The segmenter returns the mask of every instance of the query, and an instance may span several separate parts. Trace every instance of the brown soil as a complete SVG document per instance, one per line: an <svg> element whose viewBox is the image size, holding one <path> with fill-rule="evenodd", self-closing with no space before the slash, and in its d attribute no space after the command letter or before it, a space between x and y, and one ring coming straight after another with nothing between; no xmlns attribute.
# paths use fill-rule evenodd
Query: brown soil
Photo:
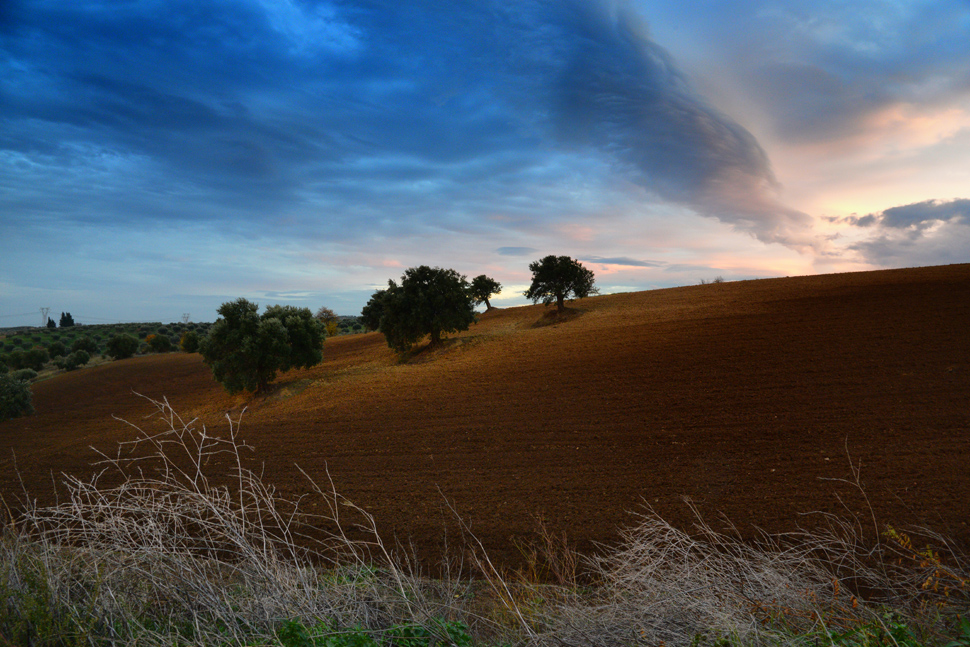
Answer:
<svg viewBox="0 0 970 647"><path fill-rule="evenodd" d="M323 365L280 376L271 393L259 397L226 395L197 355L174 354L130 359L60 376L33 385L36 415L0 423L0 489L9 505L22 492L18 474L31 496L49 504L61 473L91 474L92 445L113 454L117 442L133 438L134 430L111 415L140 425L153 407L132 392L169 400L185 418L199 417L213 432L226 433L225 415L243 415L241 433L265 468L265 480L292 497L310 489L295 464L325 484L328 470L337 490L372 513L385 537L411 542L422 560L437 561L446 542L455 547L459 535L450 503L498 562L515 567L524 559L516 545L534 536L539 518L584 551L609 542L648 505L676 526L689 529L695 518L684 497L715 527L730 520L744 537L816 525L824 511L870 524L925 525L970 547L970 264L939 267L726 283L596 297L572 303L570 317L550 325L542 306L491 310L466 333L450 337L440 349L415 353L403 364L376 333L327 340ZM854 466L859 467L864 493L851 484Z"/></svg>

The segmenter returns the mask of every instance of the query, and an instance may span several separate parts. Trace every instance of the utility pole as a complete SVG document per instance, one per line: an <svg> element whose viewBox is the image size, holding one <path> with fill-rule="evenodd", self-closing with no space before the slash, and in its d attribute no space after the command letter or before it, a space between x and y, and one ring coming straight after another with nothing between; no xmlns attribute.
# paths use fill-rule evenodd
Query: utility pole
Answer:
<svg viewBox="0 0 970 647"><path fill-rule="evenodd" d="M46 327L48 320L48 315L51 307L41 307L40 310L42 317L42 322L41 327Z"/></svg>

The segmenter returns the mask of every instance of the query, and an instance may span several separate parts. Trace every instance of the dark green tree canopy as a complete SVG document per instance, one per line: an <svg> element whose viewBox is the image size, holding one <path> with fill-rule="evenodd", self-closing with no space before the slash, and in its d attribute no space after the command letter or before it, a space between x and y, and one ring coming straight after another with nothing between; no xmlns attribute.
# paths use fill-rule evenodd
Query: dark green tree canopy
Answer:
<svg viewBox="0 0 970 647"><path fill-rule="evenodd" d="M70 327L75 325L73 318L69 312L62 312L60 317L59 324L60 327Z"/></svg>
<svg viewBox="0 0 970 647"><path fill-rule="evenodd" d="M204 360L212 369L214 377L232 394L244 390L260 392L275 378L278 371L286 371L292 368L308 368L322 361L322 347L323 341L321 325L308 308L298 308L291 306L271 306L262 315L258 315L258 305L241 298L224 304L217 310L221 317L211 327L208 336L199 342L199 350Z"/></svg>
<svg viewBox="0 0 970 647"><path fill-rule="evenodd" d="M400 352L405 352L426 335L430 335L430 347L439 346L442 333L464 331L475 321L474 304L466 278L454 270L419 266L405 271L398 286L392 279L388 283L388 288L375 294L362 313L365 322L369 327L376 313L380 312L378 329L384 334L389 346Z"/></svg>
<svg viewBox="0 0 970 647"><path fill-rule="evenodd" d="M139 342L134 336L126 334L116 334L107 342L107 354L117 360L129 358L137 351Z"/></svg>
<svg viewBox="0 0 970 647"><path fill-rule="evenodd" d="M383 315L383 301L388 290L377 290L371 297L362 310L361 315L361 320L363 324L368 330L375 331L379 330L380 326L380 322Z"/></svg>
<svg viewBox="0 0 970 647"><path fill-rule="evenodd" d="M488 311L492 308L489 301L490 297L501 292L502 287L500 283L483 274L476 277L472 280L470 290L476 304L480 304L484 302Z"/></svg>
<svg viewBox="0 0 970 647"><path fill-rule="evenodd" d="M53 329L57 327L57 325L52 318L48 317L47 323L46 325L48 329Z"/></svg>
<svg viewBox="0 0 970 647"><path fill-rule="evenodd" d="M200 340L198 333L194 330L190 330L183 334L180 340L180 345L183 351L187 353L194 353L198 351Z"/></svg>
<svg viewBox="0 0 970 647"><path fill-rule="evenodd" d="M71 347L71 351L75 352L79 350L83 350L89 353L96 353L98 348L96 342L90 336L81 336L74 340Z"/></svg>
<svg viewBox="0 0 970 647"><path fill-rule="evenodd" d="M583 298L597 293L594 283L594 273L569 256L558 256L550 255L528 265L534 276L530 288L523 293L536 304L541 300L546 306L556 301L558 313L563 311L565 298Z"/></svg>

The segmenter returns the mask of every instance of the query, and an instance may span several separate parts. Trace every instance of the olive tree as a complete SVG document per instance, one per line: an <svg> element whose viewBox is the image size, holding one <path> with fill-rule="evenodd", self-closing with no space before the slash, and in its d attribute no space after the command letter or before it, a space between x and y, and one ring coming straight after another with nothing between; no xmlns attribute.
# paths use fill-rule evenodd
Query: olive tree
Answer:
<svg viewBox="0 0 970 647"><path fill-rule="evenodd" d="M565 298L583 298L598 292L594 286L594 273L569 256L556 256L550 255L530 264L529 268L533 275L532 284L523 294L537 304L540 300L546 305L556 302L558 312L563 312Z"/></svg>
<svg viewBox="0 0 970 647"><path fill-rule="evenodd" d="M139 342L134 336L122 333L112 335L107 344L106 351L107 354L117 360L129 358L137 351Z"/></svg>
<svg viewBox="0 0 970 647"><path fill-rule="evenodd" d="M33 413L33 408L31 400L31 392L28 383L13 375L0 375L0 422L9 419Z"/></svg>
<svg viewBox="0 0 970 647"><path fill-rule="evenodd" d="M475 321L474 304L466 278L454 270L421 266L407 269L402 276L400 285L389 279L387 289L375 293L362 313L365 324L371 327L377 317L378 329L384 334L389 347L404 353L426 335L430 336L429 347L437 347L441 342L441 334L466 330Z"/></svg>
<svg viewBox="0 0 970 647"><path fill-rule="evenodd" d="M493 295L500 293L502 288L501 284L495 280L483 274L473 278L470 286L471 294L476 304L484 303L487 310L493 309L488 299Z"/></svg>
<svg viewBox="0 0 970 647"><path fill-rule="evenodd" d="M263 315L258 315L258 305L241 298L224 304L217 310L221 317L211 327L208 336L200 341L199 350L204 360L212 369L214 376L230 394L242 391L261 392L276 376L277 372L284 372L293 368L308 368L322 361L322 326L309 309L290 306L274 306L267 308Z"/></svg>
<svg viewBox="0 0 970 647"><path fill-rule="evenodd" d="M371 331L377 331L380 327L380 322L384 312L383 301L387 293L387 289L376 291L371 297L362 310L360 319L364 326Z"/></svg>

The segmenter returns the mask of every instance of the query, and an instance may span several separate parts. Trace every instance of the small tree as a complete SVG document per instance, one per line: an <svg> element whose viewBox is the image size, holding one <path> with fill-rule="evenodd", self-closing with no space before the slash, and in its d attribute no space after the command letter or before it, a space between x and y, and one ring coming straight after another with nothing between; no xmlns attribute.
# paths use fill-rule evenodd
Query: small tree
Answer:
<svg viewBox="0 0 970 647"><path fill-rule="evenodd" d="M534 276L530 288L523 293L536 304L541 300L546 306L556 301L558 313L564 311L564 300L569 297L582 298L598 293L594 285L594 275L592 271L584 267L577 261L567 256L555 256L551 255L528 265Z"/></svg>
<svg viewBox="0 0 970 647"><path fill-rule="evenodd" d="M339 318L333 310L324 306L321 306L316 313L315 316L324 326L328 337L336 336L338 334Z"/></svg>
<svg viewBox="0 0 970 647"><path fill-rule="evenodd" d="M172 343L170 338L164 334L158 334L156 335L149 335L146 339L148 346L152 352L160 353L169 352L172 350Z"/></svg>
<svg viewBox="0 0 970 647"><path fill-rule="evenodd" d="M0 422L13 418L32 413L31 391L27 382L3 373L0 377Z"/></svg>
<svg viewBox="0 0 970 647"><path fill-rule="evenodd" d="M59 323L60 327L71 327L75 325L73 318L69 312L67 313L62 312L60 318Z"/></svg>
<svg viewBox="0 0 970 647"><path fill-rule="evenodd" d="M139 343L135 337L127 334L116 334L107 342L107 354L117 360L128 358L132 356L137 351Z"/></svg>
<svg viewBox="0 0 970 647"><path fill-rule="evenodd" d="M493 295L500 293L502 288L501 284L493 279L483 274L474 278L471 283L471 293L476 305L484 302L487 310L493 309L488 299Z"/></svg>
<svg viewBox="0 0 970 647"><path fill-rule="evenodd" d="M53 341L48 347L48 352L51 358L52 359L56 358L61 357L67 354L67 350L64 345L64 344L59 341Z"/></svg>
<svg viewBox="0 0 970 647"><path fill-rule="evenodd" d="M198 333L193 330L190 330L182 335L179 345L185 353L194 353L198 351L200 340Z"/></svg>
<svg viewBox="0 0 970 647"><path fill-rule="evenodd" d="M85 351L88 353L96 353L98 348L96 342L90 337L86 336L82 336L73 341L71 347L71 351L74 352L81 350Z"/></svg>
<svg viewBox="0 0 970 647"><path fill-rule="evenodd" d="M54 329L58 326L57 325L52 318L48 317L47 323L46 326L48 329Z"/></svg>
<svg viewBox="0 0 970 647"><path fill-rule="evenodd" d="M292 368L308 368L322 361L322 336L321 325L313 316L309 309L289 306L275 306L268 308L262 316L258 316L258 305L241 298L224 304L217 310L222 317L213 324L207 337L201 341L199 350L204 360L212 369L214 377L232 394L244 390L260 393L274 379L278 371L286 371Z"/></svg>
<svg viewBox="0 0 970 647"><path fill-rule="evenodd" d="M433 348L440 345L442 333L464 331L475 321L474 307L467 279L454 270L422 266L406 270L399 285L390 279L388 288L379 299L381 313L379 329L384 335L389 346L400 352L405 352L426 335L430 336L429 346Z"/></svg>
<svg viewBox="0 0 970 647"><path fill-rule="evenodd" d="M44 348L39 346L29 350L24 353L24 359L22 364L22 368L29 368L35 371L41 371L45 363L47 363L50 359L48 351Z"/></svg>

